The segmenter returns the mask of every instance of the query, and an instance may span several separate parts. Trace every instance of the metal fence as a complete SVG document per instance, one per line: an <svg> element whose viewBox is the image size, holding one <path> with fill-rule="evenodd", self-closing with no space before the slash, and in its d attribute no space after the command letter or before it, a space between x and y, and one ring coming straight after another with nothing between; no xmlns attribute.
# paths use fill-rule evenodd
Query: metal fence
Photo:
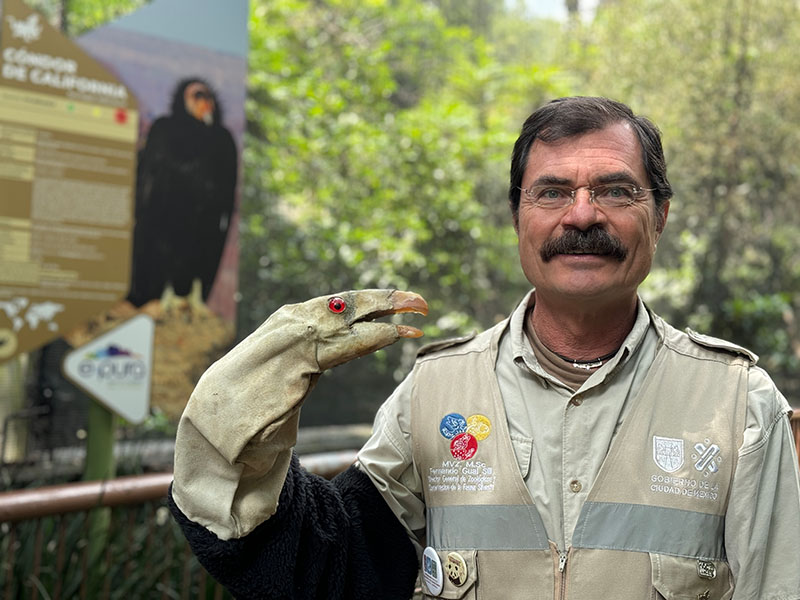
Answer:
<svg viewBox="0 0 800 600"><path fill-rule="evenodd" d="M104 482L82 482L1 493L0 498L0 594L3 598L45 599L76 598L102 599L161 598L230 598L226 591L209 576L193 555L166 507L166 494L172 478L171 472L124 477ZM346 468L355 460L355 450L301 456L301 463L310 471L329 478Z"/></svg>

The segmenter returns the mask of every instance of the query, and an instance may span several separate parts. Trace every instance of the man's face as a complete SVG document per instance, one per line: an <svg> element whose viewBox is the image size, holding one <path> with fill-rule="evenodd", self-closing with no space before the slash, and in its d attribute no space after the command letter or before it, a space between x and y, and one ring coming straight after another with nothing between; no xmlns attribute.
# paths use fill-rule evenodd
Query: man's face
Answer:
<svg viewBox="0 0 800 600"><path fill-rule="evenodd" d="M521 192L518 221L515 225L518 234L521 265L527 278L536 288L537 298L547 298L554 302L591 301L601 304L618 301L631 301L635 296L637 288L649 272L656 243L666 220L668 204L663 207L663 220L658 227L654 200L650 191L646 199L622 208L601 208L590 202L588 189L582 188L577 193L575 202L567 207L556 209L537 207ZM558 182L573 188L592 185L612 179L646 188L651 187L641 160L641 145L629 124L620 122L599 130L549 143L536 140L531 147L521 187ZM544 243L575 232L588 232L594 228L617 238L627 252L624 259L613 255L593 253L560 253L548 258L541 251Z"/></svg>

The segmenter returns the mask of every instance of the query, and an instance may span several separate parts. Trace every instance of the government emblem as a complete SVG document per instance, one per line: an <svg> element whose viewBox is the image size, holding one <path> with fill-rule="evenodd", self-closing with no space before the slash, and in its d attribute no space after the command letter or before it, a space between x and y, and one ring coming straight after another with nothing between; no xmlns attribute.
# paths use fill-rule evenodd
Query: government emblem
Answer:
<svg viewBox="0 0 800 600"><path fill-rule="evenodd" d="M706 478L711 474L718 472L720 463L722 462L721 451L720 447L716 444L711 443L710 439L706 438L703 443L698 443L694 445L695 453L692 454L691 459L697 461L694 465L695 470L702 472Z"/></svg>
<svg viewBox="0 0 800 600"><path fill-rule="evenodd" d="M682 467L684 463L684 440L681 439L653 436L653 457L656 464L664 471L668 473L673 473Z"/></svg>

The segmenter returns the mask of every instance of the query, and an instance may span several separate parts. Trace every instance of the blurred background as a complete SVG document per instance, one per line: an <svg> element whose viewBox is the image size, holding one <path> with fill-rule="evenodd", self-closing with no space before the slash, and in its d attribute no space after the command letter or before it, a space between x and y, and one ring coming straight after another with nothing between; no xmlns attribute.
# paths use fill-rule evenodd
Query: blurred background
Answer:
<svg viewBox="0 0 800 600"><path fill-rule="evenodd" d="M659 245L655 267L641 293L671 323L727 338L753 349L789 400L798 403L800 247L798 208L800 85L792 74L800 26L796 0L671 1L617 0L598 3L470 0L341 2L252 2L241 237L238 334L249 332L282 303L346 288L390 286L415 290L427 297L432 313L422 322L427 341L489 326L511 309L528 287L520 272L507 205L509 155L524 118L541 103L561 95L605 95L627 103L661 127L674 195L667 232ZM375 408L409 368L414 348L396 347L329 374L304 412L305 423L370 421ZM342 409L313 411L329 402Z"/></svg>
<svg viewBox="0 0 800 600"><path fill-rule="evenodd" d="M218 123L228 132L207 145L234 147L235 182L218 217L222 236L210 281L193 300L186 283L168 308L163 293L136 297L137 253L131 249L130 284L101 310L0 365L0 416L4 417L2 483L6 490L84 479L93 399L61 373L61 362L72 351L137 314L147 314L155 324L151 383L143 418L111 417L115 474L169 471L175 425L195 382L206 367L282 305L346 289L384 287L414 290L428 299L430 316L404 318L426 334L325 373L302 411L310 452L359 447L377 408L409 370L420 344L483 329L506 316L529 288L521 272L507 203L509 155L524 118L542 103L563 95L604 95L623 101L661 127L674 197L653 270L640 291L647 303L674 325L729 339L753 350L793 406L800 404L800 210L800 82L794 74L800 31L798 0L505 0L253 0L231 3L128 0L25 0L45 22L107 67L138 101L138 136L130 151L136 156L128 224L130 247L176 238L177 232L140 232L145 177L148 132L167 114L180 77L201 76L223 110ZM161 41L147 47L159 60L145 60L136 34ZM158 14L158 31L142 32L140 17ZM177 44L197 50L192 61L178 59ZM342 426L340 442L329 435L331 426ZM154 283L153 271L138 269L145 282ZM229 31L214 31L226 19L234 21ZM325 432L322 446L313 431ZM229 159L214 154L214 165Z"/></svg>

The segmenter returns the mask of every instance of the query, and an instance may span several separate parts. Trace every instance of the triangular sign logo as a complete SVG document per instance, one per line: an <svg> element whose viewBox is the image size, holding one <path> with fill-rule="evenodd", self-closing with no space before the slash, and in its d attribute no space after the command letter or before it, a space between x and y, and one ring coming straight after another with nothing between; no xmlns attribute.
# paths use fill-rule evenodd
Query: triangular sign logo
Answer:
<svg viewBox="0 0 800 600"><path fill-rule="evenodd" d="M63 372L67 378L110 409L130 422L141 423L148 414L151 387L154 323L151 317L141 314L126 321L112 330L96 338L87 344L67 354L63 363Z"/></svg>

